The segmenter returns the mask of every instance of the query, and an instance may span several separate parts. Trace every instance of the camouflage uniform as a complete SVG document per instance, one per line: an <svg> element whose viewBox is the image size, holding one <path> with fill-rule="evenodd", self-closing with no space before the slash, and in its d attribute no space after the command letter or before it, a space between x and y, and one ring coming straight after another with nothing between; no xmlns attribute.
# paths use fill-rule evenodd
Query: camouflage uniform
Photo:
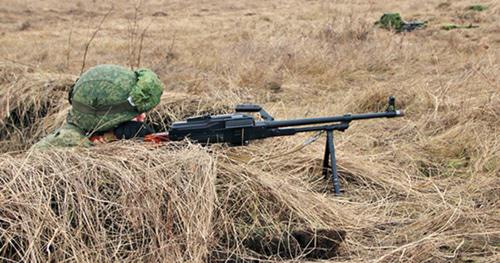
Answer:
<svg viewBox="0 0 500 263"><path fill-rule="evenodd" d="M122 123L132 120L136 116L153 108L159 103L163 90L163 85L155 73L147 69L141 69L134 71L115 65L100 65L86 71L77 81L70 91L69 96L72 107L67 117L67 123L60 129L35 144L32 148L47 148L53 146L83 146L87 147L92 145L87 136L100 132L112 130Z"/></svg>
<svg viewBox="0 0 500 263"><path fill-rule="evenodd" d="M65 123L61 128L57 130L53 133L45 137L34 145L32 148L38 148L61 147L68 147L79 146L88 147L94 144L86 137L81 129L74 125L69 123Z"/></svg>

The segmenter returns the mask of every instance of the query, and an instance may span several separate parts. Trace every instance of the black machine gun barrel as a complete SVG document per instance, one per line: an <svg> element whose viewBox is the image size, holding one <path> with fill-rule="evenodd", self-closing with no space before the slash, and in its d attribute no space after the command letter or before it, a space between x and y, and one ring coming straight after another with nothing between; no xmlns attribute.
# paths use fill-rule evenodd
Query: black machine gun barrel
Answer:
<svg viewBox="0 0 500 263"><path fill-rule="evenodd" d="M278 127L283 127L296 126L316 124L320 124L336 122L349 122L355 120L359 120L379 118L387 118L403 116L405 114L399 110L394 111L378 112L371 113L357 114L346 114L342 116L312 118L289 120L267 121L264 125L269 128Z"/></svg>
<svg viewBox="0 0 500 263"><path fill-rule="evenodd" d="M265 138L283 136L288 136L303 132L322 131L327 131L327 140L325 148L325 153L323 165L323 173L326 179L331 169L334 189L336 194L340 194L340 187L336 169L336 163L333 136L333 131L345 131L349 126L352 121L379 118L391 118L404 116L404 112L400 110L396 110L395 102L395 98L391 96L386 110L382 112L376 112L357 114L347 114L329 117L309 118L289 120L276 120L261 107L257 105L249 104L238 105L236 108L236 113L219 115L207 115L189 118L187 120L175 122L171 125L168 132L168 136L170 140L175 141L182 140L186 138L202 144L225 143L232 145L246 145L251 141ZM259 113L263 120L256 120L253 116L242 113Z"/></svg>

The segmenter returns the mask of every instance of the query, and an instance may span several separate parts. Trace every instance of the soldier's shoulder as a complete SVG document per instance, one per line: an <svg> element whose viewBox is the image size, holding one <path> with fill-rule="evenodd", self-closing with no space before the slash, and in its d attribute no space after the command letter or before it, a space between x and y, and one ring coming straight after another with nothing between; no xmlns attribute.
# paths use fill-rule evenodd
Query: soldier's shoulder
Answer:
<svg viewBox="0 0 500 263"><path fill-rule="evenodd" d="M46 149L56 147L72 147L79 146L88 147L92 146L92 142L87 138L79 128L74 125L67 123L59 129L52 133L48 135L32 146L32 149Z"/></svg>

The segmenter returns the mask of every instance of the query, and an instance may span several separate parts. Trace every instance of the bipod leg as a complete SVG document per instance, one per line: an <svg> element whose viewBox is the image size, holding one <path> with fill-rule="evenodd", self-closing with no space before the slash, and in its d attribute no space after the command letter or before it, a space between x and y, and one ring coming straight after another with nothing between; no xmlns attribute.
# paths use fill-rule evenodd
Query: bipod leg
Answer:
<svg viewBox="0 0 500 263"><path fill-rule="evenodd" d="M329 150L331 162L332 172L332 181L334 189L336 195L340 195L340 185L338 175L337 173L336 160L334 145L334 141L333 130L328 130L327 133L327 146Z"/></svg>
<svg viewBox="0 0 500 263"><path fill-rule="evenodd" d="M323 163L323 175L324 179L328 179L328 172L330 167L329 164L330 150L329 143L329 139L327 135L327 139L325 145L325 149Z"/></svg>

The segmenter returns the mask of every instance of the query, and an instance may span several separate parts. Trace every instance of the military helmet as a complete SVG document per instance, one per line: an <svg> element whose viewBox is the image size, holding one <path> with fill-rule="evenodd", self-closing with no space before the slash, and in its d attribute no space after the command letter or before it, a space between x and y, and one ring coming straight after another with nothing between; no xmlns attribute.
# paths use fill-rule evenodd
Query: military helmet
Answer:
<svg viewBox="0 0 500 263"><path fill-rule="evenodd" d="M158 105L163 91L163 85L155 73L147 69L141 69L133 71L123 67L115 65L99 65L90 69L81 75L69 93L69 99L72 107L68 115L68 122L77 126L87 132L98 132L112 129L124 122L129 121L141 113L148 111Z"/></svg>

